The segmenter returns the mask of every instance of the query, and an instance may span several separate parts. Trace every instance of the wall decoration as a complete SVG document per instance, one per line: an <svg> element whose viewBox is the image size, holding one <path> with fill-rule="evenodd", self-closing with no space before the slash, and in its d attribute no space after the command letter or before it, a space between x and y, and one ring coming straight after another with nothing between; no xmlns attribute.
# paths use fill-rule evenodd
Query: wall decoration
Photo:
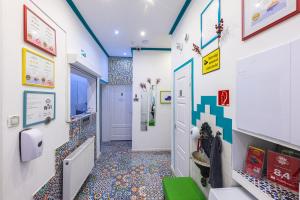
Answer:
<svg viewBox="0 0 300 200"><path fill-rule="evenodd" d="M199 46L193 43L193 49L192 50L202 57L202 54Z"/></svg>
<svg viewBox="0 0 300 200"><path fill-rule="evenodd" d="M186 32L185 37L184 39L186 43L188 42L190 37L188 33L187 34Z"/></svg>
<svg viewBox="0 0 300 200"><path fill-rule="evenodd" d="M34 125L42 123L48 122L55 119L56 110L55 106L56 102L56 94L52 92L48 92L28 91L24 91L23 98L23 127L25 128Z"/></svg>
<svg viewBox="0 0 300 200"><path fill-rule="evenodd" d="M111 57L109 58L108 77L108 81L110 85L132 85L132 58L125 58L115 57Z"/></svg>
<svg viewBox="0 0 300 200"><path fill-rule="evenodd" d="M300 0L257 0L249 1L242 0L242 40L246 40L255 35L270 28L283 21L295 15L300 12Z"/></svg>
<svg viewBox="0 0 300 200"><path fill-rule="evenodd" d="M205 113L205 105L209 105L210 107L210 114L216 116L216 126L223 128L223 139L229 143L232 144L232 119L224 117L224 107L217 106L217 97L215 96L201 96L201 104L195 104L196 112L193 108L192 113L192 125L196 126L197 124L197 120L201 120L201 113ZM192 101L192 105L194 108L194 105Z"/></svg>
<svg viewBox="0 0 300 200"><path fill-rule="evenodd" d="M216 33L214 25L216 24L220 24L221 17L220 0L211 0L202 12L201 15L200 23L201 33L201 48L203 49L218 38L218 34Z"/></svg>
<svg viewBox="0 0 300 200"><path fill-rule="evenodd" d="M229 106L230 104L230 95L229 90L220 90L222 91L218 91L218 105L223 106Z"/></svg>
<svg viewBox="0 0 300 200"><path fill-rule="evenodd" d="M202 58L202 73L203 75L217 70L220 69L220 48L218 48Z"/></svg>
<svg viewBox="0 0 300 200"><path fill-rule="evenodd" d="M157 101L157 85L152 85L150 86L149 99L149 121L148 125L151 126L155 126L156 124L156 117Z"/></svg>
<svg viewBox="0 0 300 200"><path fill-rule="evenodd" d="M141 131L146 131L148 130L148 126L155 126L156 124L156 116L157 96L157 87L160 82L160 79L156 79L154 84L153 84L151 79L149 78L148 77L147 82L149 84L144 83L140 83L141 93Z"/></svg>
<svg viewBox="0 0 300 200"><path fill-rule="evenodd" d="M224 29L224 21L222 17L219 23L215 25L216 32L218 37L218 45L220 48L220 42L222 35L222 33Z"/></svg>
<svg viewBox="0 0 300 200"><path fill-rule="evenodd" d="M55 29L50 26L41 18L31 10L25 5L24 6L24 40L34 46L52 55L56 56L56 33Z"/></svg>
<svg viewBox="0 0 300 200"><path fill-rule="evenodd" d="M171 104L172 100L172 96L171 91L160 91L160 103L163 104Z"/></svg>
<svg viewBox="0 0 300 200"><path fill-rule="evenodd" d="M23 48L22 51L22 84L24 85L49 88L54 88L55 86L55 65L54 61L43 56L39 54L25 48Z"/></svg>
<svg viewBox="0 0 300 200"><path fill-rule="evenodd" d="M176 43L176 49L180 51L184 50L183 49L183 43Z"/></svg>

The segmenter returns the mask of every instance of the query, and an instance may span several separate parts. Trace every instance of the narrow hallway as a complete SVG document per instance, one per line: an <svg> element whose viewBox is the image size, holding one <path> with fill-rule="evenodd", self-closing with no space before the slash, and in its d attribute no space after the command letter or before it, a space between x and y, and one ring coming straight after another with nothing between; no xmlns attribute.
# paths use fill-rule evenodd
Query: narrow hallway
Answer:
<svg viewBox="0 0 300 200"><path fill-rule="evenodd" d="M114 199L125 200L156 199L154 200L164 199L161 182L163 177L172 175L170 166L171 164L171 157L170 152L131 152L131 142L127 141L113 141L111 142L102 143L101 151L102 153L100 159L96 162L95 167L75 199L79 200L94 199Z"/></svg>

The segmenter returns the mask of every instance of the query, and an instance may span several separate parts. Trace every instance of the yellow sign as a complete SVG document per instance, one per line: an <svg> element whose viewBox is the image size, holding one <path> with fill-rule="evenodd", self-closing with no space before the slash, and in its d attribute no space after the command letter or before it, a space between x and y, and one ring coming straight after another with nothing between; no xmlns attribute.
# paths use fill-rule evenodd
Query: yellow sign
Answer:
<svg viewBox="0 0 300 200"><path fill-rule="evenodd" d="M220 48L217 49L207 55L203 57L202 62L202 73L203 75L219 69L220 69Z"/></svg>

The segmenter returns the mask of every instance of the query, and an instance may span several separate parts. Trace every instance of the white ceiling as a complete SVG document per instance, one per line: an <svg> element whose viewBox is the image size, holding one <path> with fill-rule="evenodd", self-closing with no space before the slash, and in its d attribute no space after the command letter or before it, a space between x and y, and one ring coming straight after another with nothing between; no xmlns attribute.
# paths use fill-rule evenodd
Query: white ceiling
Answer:
<svg viewBox="0 0 300 200"><path fill-rule="evenodd" d="M169 32L179 13L185 2L185 0L73 0L74 3L107 52L111 56L124 56L126 52L126 56L131 56L131 47L171 48L171 39L169 35ZM143 38L140 34L141 31L145 31L146 34ZM119 31L119 35L115 35L115 30Z"/></svg>

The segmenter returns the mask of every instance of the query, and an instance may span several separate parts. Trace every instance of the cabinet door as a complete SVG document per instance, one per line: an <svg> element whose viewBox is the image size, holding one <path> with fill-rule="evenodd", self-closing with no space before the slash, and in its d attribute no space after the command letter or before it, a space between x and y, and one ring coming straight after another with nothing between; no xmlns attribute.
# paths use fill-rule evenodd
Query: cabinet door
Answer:
<svg viewBox="0 0 300 200"><path fill-rule="evenodd" d="M290 45L287 44L249 57L241 60L238 63L237 88L237 124L238 128L284 141L290 142Z"/></svg>
<svg viewBox="0 0 300 200"><path fill-rule="evenodd" d="M291 87L292 89L291 96L291 137L290 139L291 143L300 146L300 58L299 54L300 50L300 40L296 40L298 41L292 43L291 46L291 75L291 81L292 79Z"/></svg>

